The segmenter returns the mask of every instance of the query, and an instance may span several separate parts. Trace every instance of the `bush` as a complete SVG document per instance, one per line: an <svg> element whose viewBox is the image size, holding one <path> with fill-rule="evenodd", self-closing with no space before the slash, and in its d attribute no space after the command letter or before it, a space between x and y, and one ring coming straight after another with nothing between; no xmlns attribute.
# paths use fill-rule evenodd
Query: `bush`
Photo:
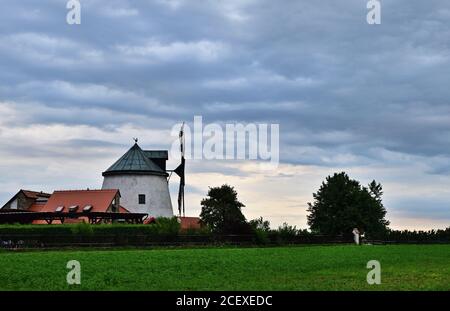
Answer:
<svg viewBox="0 0 450 311"><path fill-rule="evenodd" d="M75 225L27 225L19 224L17 225L0 225L0 237L4 235L28 235L26 236L34 235L55 236L68 235L72 235L72 227Z"/></svg>
<svg viewBox="0 0 450 311"><path fill-rule="evenodd" d="M450 242L450 226L449 228L444 229L424 231L394 230L388 230L385 234L381 236L371 237L368 238L380 239L397 242Z"/></svg>
<svg viewBox="0 0 450 311"><path fill-rule="evenodd" d="M261 245L265 245L270 243L269 232L265 230L260 229L256 229L255 231L254 229L254 239L255 243Z"/></svg>
<svg viewBox="0 0 450 311"><path fill-rule="evenodd" d="M84 236L88 237L93 236L94 232L94 231L91 225L83 222L75 225L71 227L72 234L76 236Z"/></svg>
<svg viewBox="0 0 450 311"><path fill-rule="evenodd" d="M263 217L259 217L259 218L249 221L249 224L252 229L252 230L254 237L254 241L256 244L263 245L268 244L272 241L269 237L269 233L271 232L270 226L270 222L266 220L263 219Z"/></svg>
<svg viewBox="0 0 450 311"><path fill-rule="evenodd" d="M248 235L226 236L216 235L211 232L208 227L187 230L180 234L180 225L177 218L158 218L154 223L146 225L117 224L102 224L92 225L85 223L57 225L0 225L0 241L26 241L26 245L69 245L73 243L102 243L114 245L143 245L175 242L180 243L189 243L193 242L204 243L226 243L231 242L264 245L274 243L281 245L291 243L332 243L337 236L318 236L306 230L299 229L286 223L274 230L270 228L268 222L260 218L251 222L252 233ZM450 242L450 227L444 230L416 231L406 231L390 230L381 236L366 236L370 240L380 240L404 243L424 243L441 242L446 243Z"/></svg>
<svg viewBox="0 0 450 311"><path fill-rule="evenodd" d="M249 223L253 230L263 230L261 231L269 232L270 230L270 222L266 220L263 219L263 217L259 217L259 218L251 220Z"/></svg>
<svg viewBox="0 0 450 311"><path fill-rule="evenodd" d="M213 234L208 226L203 226L199 228L190 228L182 230L182 235L186 235L187 236L191 235L202 236L210 236Z"/></svg>
<svg viewBox="0 0 450 311"><path fill-rule="evenodd" d="M155 223L147 225L122 224L118 223L112 224L99 224L93 225L86 223L54 225L0 225L0 238L3 236L42 236L53 237L76 236L156 236L160 235L169 236L174 236L178 235L180 226L176 218L158 218Z"/></svg>
<svg viewBox="0 0 450 311"><path fill-rule="evenodd" d="M159 217L161 218L157 218L155 224L151 224L148 226L155 226L156 232L156 234L161 235L172 236L176 236L179 234L180 228L180 223L179 223L177 218L175 217L169 218Z"/></svg>
<svg viewBox="0 0 450 311"><path fill-rule="evenodd" d="M288 223L283 223L283 225L278 227L278 234L279 238L283 241L290 241L294 240L297 235L298 231L296 227L297 226L293 226L286 224Z"/></svg>

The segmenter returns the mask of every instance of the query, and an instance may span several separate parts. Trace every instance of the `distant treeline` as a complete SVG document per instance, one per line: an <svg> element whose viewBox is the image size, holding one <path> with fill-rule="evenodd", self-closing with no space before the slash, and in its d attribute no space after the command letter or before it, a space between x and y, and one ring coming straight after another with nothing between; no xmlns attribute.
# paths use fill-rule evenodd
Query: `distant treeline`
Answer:
<svg viewBox="0 0 450 311"><path fill-rule="evenodd" d="M396 230L388 229L381 233L365 235L363 241L367 242L374 241L381 242L414 243L437 242L450 243L450 227L443 230L441 229L436 230L422 231ZM259 242L263 243L277 241L293 241L301 237L317 237L322 235L303 229L298 229L294 226L291 226L286 223L276 229L270 229L269 222L259 218L254 220L250 221L253 231ZM336 235L336 237L343 241L351 242L353 238L352 234L347 232L346 234ZM331 239L329 235L327 239Z"/></svg>
<svg viewBox="0 0 450 311"><path fill-rule="evenodd" d="M442 229L425 231L419 231L413 230L415 231L403 230L388 230L383 234L377 238L385 241L402 242L446 242L450 242L450 227L443 230Z"/></svg>

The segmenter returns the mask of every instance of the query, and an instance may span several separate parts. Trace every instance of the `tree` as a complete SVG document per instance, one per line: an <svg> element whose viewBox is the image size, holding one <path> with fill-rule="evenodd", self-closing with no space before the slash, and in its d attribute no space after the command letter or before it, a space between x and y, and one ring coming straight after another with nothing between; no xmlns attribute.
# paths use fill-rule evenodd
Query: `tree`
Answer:
<svg viewBox="0 0 450 311"><path fill-rule="evenodd" d="M368 188L361 186L358 181L350 179L344 171L327 177L317 192L313 194L314 202L308 204L308 224L313 232L329 235L335 235L342 234L346 235L351 234L352 229L356 227L365 232L370 236L376 236L385 232L389 223L385 218L386 211L382 203L382 186L374 180L370 183Z"/></svg>
<svg viewBox="0 0 450 311"><path fill-rule="evenodd" d="M201 204L202 208L200 216L202 223L208 226L214 233L223 234L242 234L251 233L251 227L246 221L245 217L242 213L241 208L246 206L237 200L237 193L233 187L225 184L220 187L216 187L210 188L207 195L209 197L202 199Z"/></svg>
<svg viewBox="0 0 450 311"><path fill-rule="evenodd" d="M254 229L252 230L259 230L267 232L271 231L270 230L270 223L268 220L264 220L263 217L260 217L249 221L249 225Z"/></svg>
<svg viewBox="0 0 450 311"><path fill-rule="evenodd" d="M249 226L251 227L253 235L254 235L255 241L258 244L266 244L270 243L270 240L269 235L271 232L270 226L270 222L266 220L263 219L263 217L259 217L259 218L249 221Z"/></svg>
<svg viewBox="0 0 450 311"><path fill-rule="evenodd" d="M382 187L380 183L377 184L375 180L373 180L369 185L369 189L370 193L375 199L381 203L381 197L383 193L382 191Z"/></svg>

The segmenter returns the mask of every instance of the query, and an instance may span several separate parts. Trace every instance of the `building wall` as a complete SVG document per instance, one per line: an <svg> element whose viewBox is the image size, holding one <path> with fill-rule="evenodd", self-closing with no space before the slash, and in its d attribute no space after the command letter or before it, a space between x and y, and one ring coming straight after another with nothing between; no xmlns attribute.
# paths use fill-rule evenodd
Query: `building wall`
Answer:
<svg viewBox="0 0 450 311"><path fill-rule="evenodd" d="M121 203L121 198L118 192L115 197L113 201L110 205L107 210L107 212L119 212L119 210ZM103 188L106 189L108 188Z"/></svg>
<svg viewBox="0 0 450 311"><path fill-rule="evenodd" d="M17 209L18 205L18 201L17 198L15 199L10 203L9 207L5 207L8 208L13 209Z"/></svg>
<svg viewBox="0 0 450 311"><path fill-rule="evenodd" d="M104 176L104 179L102 189L119 189L121 196L120 202L123 207L134 213L146 213L154 217L173 217L173 212L170 197L167 179L163 176L145 175L129 175ZM144 204L139 204L138 198L139 194L145 194L146 199Z"/></svg>
<svg viewBox="0 0 450 311"><path fill-rule="evenodd" d="M35 199L29 198L28 198L22 193L20 193L17 198L18 202L18 204L17 208L21 210L25 210L29 208L35 201Z"/></svg>
<svg viewBox="0 0 450 311"><path fill-rule="evenodd" d="M12 201L7 204L6 204L2 207L5 209L14 209L25 210L29 208L35 201L34 199L27 198L21 191Z"/></svg>

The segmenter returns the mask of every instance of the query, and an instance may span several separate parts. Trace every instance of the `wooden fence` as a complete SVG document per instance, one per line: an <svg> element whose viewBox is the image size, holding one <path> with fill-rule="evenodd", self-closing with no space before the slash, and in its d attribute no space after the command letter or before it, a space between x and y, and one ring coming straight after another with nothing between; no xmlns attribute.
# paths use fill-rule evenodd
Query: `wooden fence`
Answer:
<svg viewBox="0 0 450 311"><path fill-rule="evenodd" d="M27 249L47 249L70 248L81 248L85 247L98 248L141 247L157 247L172 246L176 247L191 246L206 246L229 245L243 246L262 245L313 245L336 244L349 244L353 243L352 239L347 239L341 236L308 235L288 237L289 238L272 237L263 242L257 240L254 235L181 235L174 236L162 235L153 236L151 235L97 235L93 236L71 235L54 235L56 236L30 234L26 235L9 234L5 235L3 233L0 237L0 249L14 250ZM372 240L362 240L363 244L377 245L394 244L439 244L450 243L446 240L442 241L394 241Z"/></svg>
<svg viewBox="0 0 450 311"><path fill-rule="evenodd" d="M0 236L0 247L4 249L45 249L75 247L94 247L103 248L126 247L184 246L230 245L254 245L263 244L267 245L312 244L327 244L350 243L351 241L347 240L340 236L328 236L314 235L290 237L289 239L283 239L277 238L269 239L263 243L257 241L254 235L186 235L168 236L160 235L156 236L146 235L97 235L93 236L63 235L52 236L44 235L25 235L9 234Z"/></svg>

